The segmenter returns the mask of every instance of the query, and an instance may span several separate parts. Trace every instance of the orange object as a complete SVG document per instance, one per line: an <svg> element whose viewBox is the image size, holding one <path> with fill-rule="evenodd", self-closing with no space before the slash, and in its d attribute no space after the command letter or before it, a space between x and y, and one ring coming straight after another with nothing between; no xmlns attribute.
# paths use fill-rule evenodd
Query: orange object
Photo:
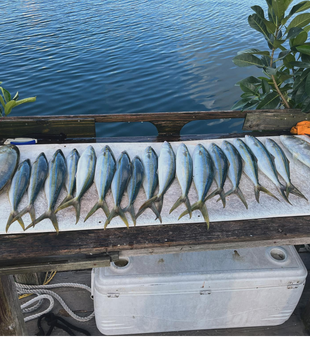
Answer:
<svg viewBox="0 0 310 340"><path fill-rule="evenodd" d="M310 135L310 121L301 121L291 128L290 133L300 135Z"/></svg>

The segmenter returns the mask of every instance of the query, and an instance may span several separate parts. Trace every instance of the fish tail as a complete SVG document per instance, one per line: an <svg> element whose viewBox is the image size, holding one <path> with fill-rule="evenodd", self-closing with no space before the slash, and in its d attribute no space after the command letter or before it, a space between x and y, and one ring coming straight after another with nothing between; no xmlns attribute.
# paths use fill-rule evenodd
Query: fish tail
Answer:
<svg viewBox="0 0 310 340"><path fill-rule="evenodd" d="M157 206L156 207L159 213L160 214L162 210L163 204L163 197L161 194L159 197L158 195L156 202L158 202Z"/></svg>
<svg viewBox="0 0 310 340"><path fill-rule="evenodd" d="M59 205L60 206L69 201L74 198L73 197L71 194L68 194L64 199Z"/></svg>
<svg viewBox="0 0 310 340"><path fill-rule="evenodd" d="M17 214L17 212L11 212L7 221L6 228L6 232L8 232L10 225L15 221L13 220L17 220L21 226L24 231L25 231L25 228L23 220L19 217L15 218Z"/></svg>
<svg viewBox="0 0 310 340"><path fill-rule="evenodd" d="M12 223L19 219L20 218L27 213L29 213L31 218L31 221L34 221L35 219L35 213L34 206L33 204L29 204L28 206L23 209L23 210L16 214L12 221Z"/></svg>
<svg viewBox="0 0 310 340"><path fill-rule="evenodd" d="M215 190L209 195L207 197L205 200L205 201L212 198L216 195L218 195L221 197L217 200L220 200L221 199L223 204L223 208L225 208L226 204L225 192L224 192L223 188L219 188Z"/></svg>
<svg viewBox="0 0 310 340"><path fill-rule="evenodd" d="M145 210L147 208L153 203L157 200L157 196L154 196L148 200L144 203L142 205L139 210L139 211L141 210ZM139 215L139 212L138 213Z"/></svg>
<svg viewBox="0 0 310 340"><path fill-rule="evenodd" d="M136 225L136 217L134 208L133 204L129 205L124 209L124 212L129 212L130 215L134 224L135 227Z"/></svg>
<svg viewBox="0 0 310 340"><path fill-rule="evenodd" d="M162 223L162 219L161 216L154 203L152 203L149 208L153 211L156 216L156 220L158 218L160 222L161 223Z"/></svg>
<svg viewBox="0 0 310 340"><path fill-rule="evenodd" d="M191 219L192 215L191 206L189 200L187 196L180 196L174 204L172 208L170 209L169 214L171 213L178 207L183 203L186 205L188 212L189 210L190 217Z"/></svg>
<svg viewBox="0 0 310 340"><path fill-rule="evenodd" d="M129 227L129 225L127 219L123 210L119 207L114 207L110 213L106 221L104 226L104 230L105 230L107 226L111 221L114 217L119 216L123 221L127 227L128 229Z"/></svg>
<svg viewBox="0 0 310 340"><path fill-rule="evenodd" d="M58 207L55 211L55 214L59 211L64 209L70 206L73 206L75 208L76 214L76 224L78 223L80 216L80 198L76 197L72 199L59 206Z"/></svg>
<svg viewBox="0 0 310 340"><path fill-rule="evenodd" d="M34 226L43 220L48 218L49 219L50 219L58 235L59 231L58 222L57 220L55 211L48 210L50 211L47 211L40 216L29 224L26 228L25 230L29 229L29 228Z"/></svg>
<svg viewBox="0 0 310 340"><path fill-rule="evenodd" d="M206 223L207 223L207 229L209 229L209 217L208 213L207 208L204 202L200 201L199 201L195 203L190 207L191 211L198 210L200 210ZM179 219L186 215L187 214L189 214L189 210L187 208L179 217Z"/></svg>
<svg viewBox="0 0 310 340"><path fill-rule="evenodd" d="M89 212L84 220L84 222L91 216L99 209L101 208L104 212L107 218L109 216L110 212L107 205L105 201L98 201Z"/></svg>
<svg viewBox="0 0 310 340"><path fill-rule="evenodd" d="M303 198L308 201L308 199L295 187L292 183L288 183L286 187L287 196L288 198L289 193L290 193L299 197Z"/></svg>
<svg viewBox="0 0 310 340"><path fill-rule="evenodd" d="M258 184L258 185L254 187L255 197L258 203L259 203L259 199L260 191L264 192L265 193L279 201L279 199L274 195L270 192L264 187L262 185Z"/></svg>
<svg viewBox="0 0 310 340"><path fill-rule="evenodd" d="M225 193L225 197L229 196L233 194L236 194L245 206L247 210L248 208L248 206L244 196L242 192L238 186L236 189L232 189Z"/></svg>
<svg viewBox="0 0 310 340"><path fill-rule="evenodd" d="M286 195L286 186L281 185L277 187L280 193L285 200L285 201L291 205L292 205L290 201L289 201L287 196Z"/></svg>

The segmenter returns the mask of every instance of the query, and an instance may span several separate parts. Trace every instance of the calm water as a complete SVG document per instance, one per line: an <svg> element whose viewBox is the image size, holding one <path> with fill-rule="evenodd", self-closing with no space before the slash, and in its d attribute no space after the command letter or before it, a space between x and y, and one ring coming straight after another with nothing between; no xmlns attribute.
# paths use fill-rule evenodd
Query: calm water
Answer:
<svg viewBox="0 0 310 340"><path fill-rule="evenodd" d="M231 61L239 50L251 47L265 48L266 43L259 33L249 28L247 18L253 5L260 5L265 8L265 0L246 1L230 0L221 1L215 0L76 0L3 0L1 4L0 33L0 48L1 66L0 81L12 93L18 90L21 98L37 95L37 102L19 106L12 111L14 116L29 115L84 114L210 110L228 110L239 98L241 90L233 85L239 80L249 75L261 75L261 70L254 68L238 68ZM157 134L152 124L133 124L119 123L110 125L99 124L97 133L102 136ZM193 122L183 129L183 133L234 132L241 131L242 122L238 120L223 121Z"/></svg>

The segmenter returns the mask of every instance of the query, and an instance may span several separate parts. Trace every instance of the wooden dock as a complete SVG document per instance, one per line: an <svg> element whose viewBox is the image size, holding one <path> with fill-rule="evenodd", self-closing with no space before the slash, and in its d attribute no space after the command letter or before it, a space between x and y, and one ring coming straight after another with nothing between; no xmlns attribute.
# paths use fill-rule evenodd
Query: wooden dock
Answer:
<svg viewBox="0 0 310 340"><path fill-rule="evenodd" d="M298 245L310 243L309 223L310 216L281 217L264 219L252 219L240 221L213 222L211 230L207 233L204 223L138 226L130 229L120 228L104 230L100 229L95 230L62 232L58 235L51 233L0 235L0 320L4 320L0 326L0 335L11 334L27 334L21 319L21 315L17 315L14 293L6 294L12 284L12 274L33 273L51 270L76 270L108 265L120 256L191 251L277 245ZM236 137L247 134L264 136L288 133L289 129L298 122L309 118L309 115L293 110L265 110L261 111L180 112L176 113L149 113L71 116L35 117L8 117L0 120L0 134L1 138L28 137L38 138L38 143L63 143L124 142L178 141ZM182 127L190 121L214 119L237 119L244 118L245 134L189 135L180 135ZM158 136L95 138L95 124L109 122L150 122L155 125L158 131ZM8 331L8 324L15 326Z"/></svg>

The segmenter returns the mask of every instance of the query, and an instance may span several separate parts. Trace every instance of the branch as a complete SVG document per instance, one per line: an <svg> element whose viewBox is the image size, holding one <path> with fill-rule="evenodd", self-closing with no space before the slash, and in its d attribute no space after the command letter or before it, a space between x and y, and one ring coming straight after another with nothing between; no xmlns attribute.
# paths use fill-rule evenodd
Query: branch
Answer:
<svg viewBox="0 0 310 340"><path fill-rule="evenodd" d="M278 86L274 76L272 74L271 76L276 90L280 96L283 102L286 107L287 108L289 109L290 107L284 96L280 90Z"/></svg>

